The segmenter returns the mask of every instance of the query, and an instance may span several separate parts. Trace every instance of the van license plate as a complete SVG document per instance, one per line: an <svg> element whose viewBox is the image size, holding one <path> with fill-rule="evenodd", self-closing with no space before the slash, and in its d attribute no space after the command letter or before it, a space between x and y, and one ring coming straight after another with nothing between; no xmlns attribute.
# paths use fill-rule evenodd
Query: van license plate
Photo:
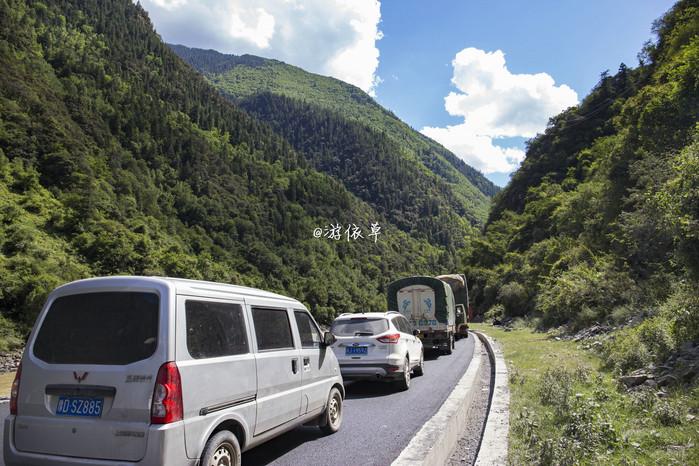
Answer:
<svg viewBox="0 0 699 466"><path fill-rule="evenodd" d="M102 412L103 404L103 398L72 397L68 396L61 396L59 399L56 411L56 415L66 416L100 417Z"/></svg>
<svg viewBox="0 0 699 466"><path fill-rule="evenodd" d="M368 353L368 347L364 346L359 346L357 347L346 347L346 355L367 355Z"/></svg>

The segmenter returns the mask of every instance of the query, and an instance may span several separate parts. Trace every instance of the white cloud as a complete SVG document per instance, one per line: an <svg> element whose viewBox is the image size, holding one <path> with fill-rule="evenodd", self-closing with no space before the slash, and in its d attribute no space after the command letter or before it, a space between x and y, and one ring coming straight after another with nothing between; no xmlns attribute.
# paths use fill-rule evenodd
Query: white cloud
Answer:
<svg viewBox="0 0 699 466"><path fill-rule="evenodd" d="M524 152L520 149L502 147L496 144L497 138L514 137L532 137L545 129L549 118L578 103L577 93L565 84L557 86L551 76L545 73L529 74L512 74L507 68L503 51L487 52L474 48L466 48L458 53L452 62L453 70L452 83L459 92L450 92L445 98L445 108L450 115L463 118L465 123L444 127L424 127L421 132L441 143L471 165L487 173L502 172L507 173L515 170L524 158Z"/></svg>
<svg viewBox="0 0 699 466"><path fill-rule="evenodd" d="M379 62L379 51L375 44L382 36L379 26L381 16L380 0L141 0L141 4L148 12L157 30L166 41L194 47L217 50L224 53L243 54L247 53L278 59L316 73L332 76L355 85L372 94L380 79L376 74Z"/></svg>

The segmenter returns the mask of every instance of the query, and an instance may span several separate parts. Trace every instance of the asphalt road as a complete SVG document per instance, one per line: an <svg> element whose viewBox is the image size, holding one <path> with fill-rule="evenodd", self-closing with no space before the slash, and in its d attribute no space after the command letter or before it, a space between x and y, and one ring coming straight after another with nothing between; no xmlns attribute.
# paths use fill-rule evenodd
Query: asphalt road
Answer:
<svg viewBox="0 0 699 466"><path fill-rule="evenodd" d="M473 356L473 335L467 339L457 342L455 350L451 356L434 356L426 355L424 376L414 378L408 392L394 392L390 385L377 382L359 382L347 384L343 421L340 431L333 435L323 436L317 427L300 427L243 454L243 466L272 465L334 465L389 465L400 453L414 435L431 416L438 410L466 369ZM9 403L0 403L0 421L9 414ZM2 446L0 440L0 464L4 465L2 458Z"/></svg>
<svg viewBox="0 0 699 466"><path fill-rule="evenodd" d="M268 442L243 454L243 466L270 465L318 465L348 466L365 465L389 465L396 458L426 421L435 414L465 371L473 356L474 344L472 335L467 339L457 342L455 351L449 356L426 356L424 376L414 378L408 392L394 392L389 385L378 382L360 382L347 384L343 421L340 431L330 436L322 436L318 427L301 427Z"/></svg>

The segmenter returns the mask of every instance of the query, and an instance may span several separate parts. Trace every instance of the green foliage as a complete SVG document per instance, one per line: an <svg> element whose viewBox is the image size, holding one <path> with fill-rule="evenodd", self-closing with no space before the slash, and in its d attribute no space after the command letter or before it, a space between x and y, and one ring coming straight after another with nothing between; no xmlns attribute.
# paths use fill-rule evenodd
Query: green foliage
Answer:
<svg viewBox="0 0 699 466"><path fill-rule="evenodd" d="M686 413L686 408L680 404L675 402L669 402L665 400L659 400L652 409L653 416L658 420L658 422L664 426L675 426L683 423Z"/></svg>
<svg viewBox="0 0 699 466"><path fill-rule="evenodd" d="M202 72L213 85L238 102L255 115L268 122L321 170L346 179L336 170L347 162L356 161L358 166L370 161L376 162L366 150L383 152L381 159L388 157L394 161L385 161L381 173L390 173L397 163L404 165L401 169L420 174L410 181L398 184L390 179L382 181L390 191L408 191L419 196L420 190L410 187L424 177L450 198L451 209L456 207L472 221L482 223L487 215L488 199L498 192L498 188L477 171L440 145L414 130L376 103L368 94L353 86L336 79L313 74L281 62L247 55L240 56L226 55L210 50L193 49L179 45L171 45L174 51L186 61ZM346 183L351 191L363 199L373 186L367 183L360 188ZM347 161L348 148L344 143L349 137L352 146L358 147ZM408 205L395 203L393 208L405 209ZM375 147L371 147L370 140L379 140ZM372 198L381 195L371 192Z"/></svg>
<svg viewBox="0 0 699 466"><path fill-rule="evenodd" d="M612 339L605 344L603 354L607 366L621 373L625 373L646 366L651 363L661 363L677 345L673 333L673 321L668 319L664 316L656 316L646 319L638 326L617 332Z"/></svg>
<svg viewBox="0 0 699 466"><path fill-rule="evenodd" d="M579 327L589 325L595 322L603 322L616 306L632 303L634 295L634 283L624 274L615 270L608 260L598 259L591 265L584 263L576 264L565 270L549 278L547 283L543 285L537 300L537 310L541 312L545 323L549 325L559 325L570 322Z"/></svg>
<svg viewBox="0 0 699 466"><path fill-rule="evenodd" d="M529 297L525 288L522 284L513 281L505 284L499 288L497 299L500 304L501 303L504 308L505 314L509 316L520 316L525 314L528 308L529 302Z"/></svg>
<svg viewBox="0 0 699 466"><path fill-rule="evenodd" d="M501 304L494 304L489 310L484 313L484 317L485 321L491 321L495 319L502 319L505 315L505 307Z"/></svg>
<svg viewBox="0 0 699 466"><path fill-rule="evenodd" d="M15 323L1 315L0 316L0 352L6 352L22 347L23 341L20 336L20 332Z"/></svg>
<svg viewBox="0 0 699 466"><path fill-rule="evenodd" d="M699 340L699 291L689 283L681 283L675 287L675 289L668 299L663 304L660 309L660 314L672 324L672 334L678 345Z"/></svg>
<svg viewBox="0 0 699 466"><path fill-rule="evenodd" d="M506 188L495 197L484 235L462 252L462 262L468 265L476 308L482 313L513 292L511 283L520 283L530 299L526 317L541 319L542 327L563 326L572 331L598 322L629 326L608 344L605 354L608 365L621 373L660 361L684 342L697 340L699 272L699 126L699 9L693 0L680 0L653 26L658 40L645 46L636 69L621 64L615 75L605 72L591 93L578 105L551 119L546 131L529 141L525 160Z"/></svg>
<svg viewBox="0 0 699 466"><path fill-rule="evenodd" d="M304 301L321 321L328 322L338 312L385 309L384 286L398 275L454 272L454 251L429 243L426 234L402 231L393 224L392 211L368 204L337 180L321 172L266 124L241 111L160 41L143 9L129 0L112 0L101 2L1 0L0 5L0 289L0 316L18 324L17 332L8 324L8 333L20 334L32 323L48 292L57 285L82 277L111 274L165 275L237 283L286 293ZM355 223L364 229L365 239L351 242L312 238L313 229L330 225ZM441 208L450 205L444 192L432 190L419 208ZM467 222L448 213L441 218L450 220L450 238L441 244L461 240L456 230ZM372 222L379 222L382 228L377 243L365 237Z"/></svg>

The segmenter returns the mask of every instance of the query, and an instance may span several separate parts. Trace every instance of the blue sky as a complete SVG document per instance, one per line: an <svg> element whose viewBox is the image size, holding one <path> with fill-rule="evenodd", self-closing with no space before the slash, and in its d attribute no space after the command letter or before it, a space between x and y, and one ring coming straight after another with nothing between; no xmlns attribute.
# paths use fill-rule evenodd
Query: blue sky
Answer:
<svg viewBox="0 0 699 466"><path fill-rule="evenodd" d="M455 88L451 83L453 72L451 63L457 52L469 46L488 51L503 50L507 66L511 73L547 73L559 84L566 84L577 92L579 99L583 98L596 83L601 72L608 69L613 73L622 61L631 67L637 64L636 54L640 51L644 42L652 37L651 23L670 8L674 2L661 0L595 1L448 1L430 2L413 0L383 1L381 8L383 38L377 43L380 53L378 75L384 80L376 89L377 100L416 129L428 126L442 126L459 123L462 119L448 114L444 108L444 97ZM501 186L507 182L508 174L494 173L487 176ZM503 145L520 146L525 138L514 138L509 141L502 141Z"/></svg>
<svg viewBox="0 0 699 466"><path fill-rule="evenodd" d="M547 119L583 98L598 80L601 71L615 72L621 62L634 67L644 42L652 37L651 24L675 3L668 0L560 0L556 1L376 0L140 0L162 37L169 42L239 54L247 53L278 59L316 73L336 77L362 88L414 128L440 142L501 187L524 158L524 142L545 128Z"/></svg>

